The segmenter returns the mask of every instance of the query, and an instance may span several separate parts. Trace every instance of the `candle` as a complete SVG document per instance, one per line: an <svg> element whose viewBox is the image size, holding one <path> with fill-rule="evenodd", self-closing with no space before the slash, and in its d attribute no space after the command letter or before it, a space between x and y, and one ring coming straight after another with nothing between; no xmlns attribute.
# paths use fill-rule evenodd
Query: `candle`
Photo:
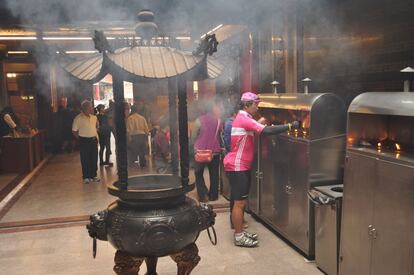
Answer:
<svg viewBox="0 0 414 275"><path fill-rule="evenodd" d="M401 149L401 146L397 143L395 143L395 147L398 153Z"/></svg>
<svg viewBox="0 0 414 275"><path fill-rule="evenodd" d="M381 142L378 142L377 145L377 150L380 154L382 147L382 146Z"/></svg>

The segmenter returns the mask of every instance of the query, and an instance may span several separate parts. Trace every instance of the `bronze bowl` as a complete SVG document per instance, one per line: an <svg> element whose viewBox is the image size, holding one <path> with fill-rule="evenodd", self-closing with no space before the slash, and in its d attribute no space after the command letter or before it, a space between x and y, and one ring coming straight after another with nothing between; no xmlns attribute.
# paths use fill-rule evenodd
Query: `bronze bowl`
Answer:
<svg viewBox="0 0 414 275"><path fill-rule="evenodd" d="M117 182L108 186L109 193L120 199L110 204L107 209L90 216L90 222L87 226L89 234L92 238L110 242L118 251L126 252L130 255L140 257L159 257L174 254L196 241L200 232L214 225L215 219L215 214L210 206L205 204L199 204L194 200L184 195L193 189L195 185L182 186L180 177L172 175L143 175L129 178L127 191L120 189Z"/></svg>

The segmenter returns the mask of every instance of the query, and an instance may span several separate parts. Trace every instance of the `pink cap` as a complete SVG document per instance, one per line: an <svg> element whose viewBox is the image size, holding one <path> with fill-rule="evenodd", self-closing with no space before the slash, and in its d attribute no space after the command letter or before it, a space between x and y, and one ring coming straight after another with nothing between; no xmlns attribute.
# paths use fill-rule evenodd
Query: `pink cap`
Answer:
<svg viewBox="0 0 414 275"><path fill-rule="evenodd" d="M243 93L241 97L241 101L249 101L260 102L259 96L257 94L250 92L246 92L244 93Z"/></svg>

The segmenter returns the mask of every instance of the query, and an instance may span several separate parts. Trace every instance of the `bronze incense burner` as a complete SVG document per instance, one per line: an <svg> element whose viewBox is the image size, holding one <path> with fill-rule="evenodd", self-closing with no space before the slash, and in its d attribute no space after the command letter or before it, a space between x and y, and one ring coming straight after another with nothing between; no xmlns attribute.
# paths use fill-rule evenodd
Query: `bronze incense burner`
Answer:
<svg viewBox="0 0 414 275"><path fill-rule="evenodd" d="M143 9L138 15L139 22L136 26L137 36L142 38L139 42L134 38L131 43L120 48L119 44L109 43L102 32L95 31L94 44L99 53L87 58L62 63L62 68L75 78L91 83L95 83L108 73L112 74L115 106L116 150L116 160L118 172L118 181L108 185L108 192L118 198L104 210L90 216L90 222L87 226L89 234L93 239L93 255L96 256L97 240L109 241L116 250L114 271L118 274L137 274L141 264L145 261L147 265L147 274L156 274L157 257L170 255L177 264L179 274L189 274L200 260L197 247L195 243L201 231L213 226L215 221L215 214L211 206L198 203L185 194L195 188L193 184L189 184L189 156L187 102L187 82L209 78L207 56L215 52L218 44L214 35L207 35L195 52L185 52L168 44L172 39L164 39L167 43L158 43L159 39L151 40L157 32L153 12ZM127 80L135 83L157 81L164 79L168 81L169 116L172 166L172 174L164 175L143 175L128 177L126 124L124 112L125 104L123 80Z"/></svg>

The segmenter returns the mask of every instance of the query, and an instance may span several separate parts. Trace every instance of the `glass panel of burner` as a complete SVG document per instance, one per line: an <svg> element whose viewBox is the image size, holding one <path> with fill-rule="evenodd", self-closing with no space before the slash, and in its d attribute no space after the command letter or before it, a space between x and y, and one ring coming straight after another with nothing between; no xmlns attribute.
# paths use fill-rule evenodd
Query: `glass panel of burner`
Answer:
<svg viewBox="0 0 414 275"><path fill-rule="evenodd" d="M348 147L359 148L359 150L366 150L389 155L397 158L406 157L414 159L414 117L400 116L395 116L368 114L363 114L349 113L348 136L347 141Z"/></svg>
<svg viewBox="0 0 414 275"><path fill-rule="evenodd" d="M153 97L147 96L144 101L137 97L134 99L133 104L128 105L129 111L126 112L127 138L128 176L133 176L149 174L172 174L171 156L170 131L168 115L168 98L165 96L157 96Z"/></svg>
<svg viewBox="0 0 414 275"><path fill-rule="evenodd" d="M309 129L310 123L310 116L309 111L283 109L261 108L259 111L260 115L266 118L269 125L279 125L283 124L290 123L296 120L301 122L301 128L296 130L292 130L286 134L292 137L298 138L309 139L309 135L310 133Z"/></svg>

